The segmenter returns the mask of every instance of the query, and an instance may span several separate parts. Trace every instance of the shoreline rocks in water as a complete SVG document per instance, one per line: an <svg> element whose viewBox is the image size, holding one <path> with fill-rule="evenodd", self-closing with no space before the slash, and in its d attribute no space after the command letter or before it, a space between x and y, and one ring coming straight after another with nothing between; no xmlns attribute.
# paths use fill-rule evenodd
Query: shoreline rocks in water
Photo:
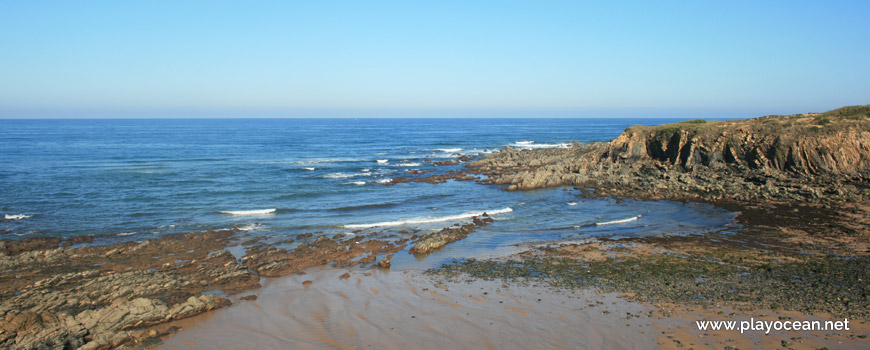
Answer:
<svg viewBox="0 0 870 350"><path fill-rule="evenodd" d="M397 177L390 179L391 180L384 185L393 185L410 182L420 182L434 184L438 184L443 183L449 180L462 181L470 181L477 180L477 177L469 175L464 172L453 172L451 171L446 173L431 175L424 177L409 178L403 177Z"/></svg>
<svg viewBox="0 0 870 350"><path fill-rule="evenodd" d="M445 228L437 232L431 233L420 237L416 244L408 251L412 254L419 255L425 255L442 248L448 244L462 239L479 227L485 226L495 220L484 213L483 214L472 218L472 223L463 225L459 227L451 227Z"/></svg>
<svg viewBox="0 0 870 350"><path fill-rule="evenodd" d="M349 266L371 262L375 260L378 254L390 254L400 251L406 247L407 238L394 242L375 240L369 240L357 242L352 238L345 241L337 241L324 237L320 237L313 242L298 245L293 251L264 245L249 247L246 255L242 260L244 265L264 277L277 277L299 272L310 267L325 265L333 262L340 266Z"/></svg>

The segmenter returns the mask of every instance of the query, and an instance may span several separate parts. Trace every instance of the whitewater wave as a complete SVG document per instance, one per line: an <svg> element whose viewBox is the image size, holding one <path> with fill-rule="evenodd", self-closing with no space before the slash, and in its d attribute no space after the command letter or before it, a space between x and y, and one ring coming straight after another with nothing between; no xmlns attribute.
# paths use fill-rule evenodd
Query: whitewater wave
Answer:
<svg viewBox="0 0 870 350"><path fill-rule="evenodd" d="M13 215L5 214L5 216L4 216L6 220L19 220L26 219L32 217L32 215L19 214Z"/></svg>
<svg viewBox="0 0 870 350"><path fill-rule="evenodd" d="M557 148L569 148L573 145L569 143L547 144L535 144L534 141L519 141L509 145L512 147L523 149L534 149Z"/></svg>
<svg viewBox="0 0 870 350"><path fill-rule="evenodd" d="M407 167L414 167L422 165L420 164L422 163L412 162L404 162L396 164L396 166Z"/></svg>
<svg viewBox="0 0 870 350"><path fill-rule="evenodd" d="M116 236L128 236L136 234L138 232L124 232L120 233L117 233Z"/></svg>
<svg viewBox="0 0 870 350"><path fill-rule="evenodd" d="M297 161L290 164L299 165L312 165L323 164L336 163L359 162L364 161L364 159L356 158L313 158Z"/></svg>
<svg viewBox="0 0 870 350"><path fill-rule="evenodd" d="M239 226L235 228L239 230L247 232L250 231L254 231L261 230L265 228L265 225L260 224L256 223L251 223L253 224L248 224L243 226Z"/></svg>
<svg viewBox="0 0 870 350"><path fill-rule="evenodd" d="M446 153L455 153L459 152L463 150L462 148L439 148L433 150L438 151Z"/></svg>
<svg viewBox="0 0 870 350"><path fill-rule="evenodd" d="M625 223L634 221L638 220L641 216L642 215L638 215L636 216L624 219L610 221L604 222L595 223L596 226L608 225L615 224Z"/></svg>
<svg viewBox="0 0 870 350"><path fill-rule="evenodd" d="M364 181L353 181L344 183L342 184L346 185L357 185L359 186L364 185L367 183Z"/></svg>
<svg viewBox="0 0 870 350"><path fill-rule="evenodd" d="M388 163L389 160L388 159L385 159L381 160L377 160L375 161L379 164L384 164Z"/></svg>
<svg viewBox="0 0 870 350"><path fill-rule="evenodd" d="M304 169L309 171L313 171L316 169L313 167L306 167L302 169Z"/></svg>
<svg viewBox="0 0 870 350"><path fill-rule="evenodd" d="M383 179L377 180L377 183L384 184L389 183L393 180L390 178L387 178Z"/></svg>
<svg viewBox="0 0 870 350"><path fill-rule="evenodd" d="M575 202L570 202L565 204L567 204L567 205L571 206L575 206L578 204Z"/></svg>
<svg viewBox="0 0 870 350"><path fill-rule="evenodd" d="M272 208L272 209L245 210L237 211L220 211L220 213L225 214L241 216L248 215L262 215L271 214L275 213L277 209Z"/></svg>
<svg viewBox="0 0 870 350"><path fill-rule="evenodd" d="M495 215L513 212L512 208L507 208L475 212L466 212L461 214L441 217L421 217L413 218L369 224L358 224L344 225L344 228L355 229L364 228L383 227L398 226L412 224L422 224L449 221L455 221L470 218L475 216L479 216L485 213L489 215Z"/></svg>
<svg viewBox="0 0 870 350"><path fill-rule="evenodd" d="M362 176L370 176L371 174L367 172L362 173L350 174L352 173L335 172L337 173L333 173L327 174L322 176L322 178L337 179L342 179L355 177Z"/></svg>

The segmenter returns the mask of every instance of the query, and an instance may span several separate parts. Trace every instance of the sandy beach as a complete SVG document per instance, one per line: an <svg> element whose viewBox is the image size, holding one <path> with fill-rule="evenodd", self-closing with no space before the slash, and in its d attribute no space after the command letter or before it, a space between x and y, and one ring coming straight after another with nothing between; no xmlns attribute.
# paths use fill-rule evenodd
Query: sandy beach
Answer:
<svg viewBox="0 0 870 350"><path fill-rule="evenodd" d="M481 281L473 283L442 283L418 272L327 269L318 268L303 275L281 278L268 282L256 293L257 300L243 302L185 326L183 331L169 338L159 349L205 349L236 348L363 349L367 348L400 349L414 348L427 349L460 348L468 349L573 348L597 349L605 348L644 349L657 338L648 320L638 318L626 319L626 315L644 315L649 309L643 305L625 302L614 294L578 293L560 293L545 287L508 287L497 281Z"/></svg>
<svg viewBox="0 0 870 350"><path fill-rule="evenodd" d="M579 291L559 290L544 285L508 284L495 280L449 281L411 270L352 270L316 267L304 274L265 281L262 290L234 297L237 305L201 316L170 324L184 330L167 339L157 349L291 348L302 349L405 349L409 348L430 349L597 349L764 348L786 344L795 349L845 349L860 348L868 343L854 335L867 334L870 328L866 322L853 321L852 331L812 331L766 334L762 332L698 331L695 320L740 319L777 320L783 317L796 320L831 320L831 315L807 316L798 312L742 311L725 306L713 307L657 304L653 305L630 301L616 293L604 293L592 290ZM245 295L257 295L256 300L240 300Z"/></svg>

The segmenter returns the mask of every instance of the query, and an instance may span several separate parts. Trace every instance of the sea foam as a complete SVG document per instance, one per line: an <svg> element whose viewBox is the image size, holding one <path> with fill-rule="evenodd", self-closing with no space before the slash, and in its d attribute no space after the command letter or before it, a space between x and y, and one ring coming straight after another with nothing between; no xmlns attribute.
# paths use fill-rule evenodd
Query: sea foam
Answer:
<svg viewBox="0 0 870 350"><path fill-rule="evenodd" d="M624 219L611 221L596 223L594 224L597 226L607 225L625 223L638 220L641 216L642 215L638 215L636 216Z"/></svg>
<svg viewBox="0 0 870 350"><path fill-rule="evenodd" d="M370 176L371 174L367 172L359 173L355 174L339 172L335 172L337 173L332 173L321 176L324 178L335 179L341 179L354 177L363 176Z"/></svg>
<svg viewBox="0 0 870 350"><path fill-rule="evenodd" d="M19 214L13 215L5 214L5 216L4 216L6 220L20 220L32 217L31 215Z"/></svg>
<svg viewBox="0 0 870 350"><path fill-rule="evenodd" d="M355 162L359 162L364 161L364 159L356 158L312 158L308 159L298 161L294 162L290 164L303 165L312 165L323 164L338 163Z"/></svg>
<svg viewBox="0 0 870 350"><path fill-rule="evenodd" d="M547 144L535 144L534 141L519 141L509 145L516 148L527 149L534 149L555 148L569 148L573 146L569 143Z"/></svg>
<svg viewBox="0 0 870 350"><path fill-rule="evenodd" d="M475 212L466 212L461 214L441 217L421 217L405 219L369 224L360 224L344 225L345 228L355 229L362 228L384 227L397 226L412 224L421 224L460 220L482 215L482 214L495 215L513 212L512 208L507 208Z"/></svg>
<svg viewBox="0 0 870 350"><path fill-rule="evenodd" d="M225 214L242 216L245 215L262 215L271 214L275 213L276 209L272 208L272 209L247 210L235 211L220 211L220 213Z"/></svg>

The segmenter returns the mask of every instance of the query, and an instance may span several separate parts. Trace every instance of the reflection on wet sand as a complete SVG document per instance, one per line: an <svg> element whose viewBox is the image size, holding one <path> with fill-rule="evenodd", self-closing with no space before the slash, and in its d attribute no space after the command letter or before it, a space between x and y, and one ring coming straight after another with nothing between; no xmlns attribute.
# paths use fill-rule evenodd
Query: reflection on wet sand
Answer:
<svg viewBox="0 0 870 350"><path fill-rule="evenodd" d="M546 287L526 286L505 286L499 282L478 280L470 283L439 282L414 271L351 271L351 278L341 278L346 269L317 268L304 275L268 280L255 301L242 301L233 306L183 325L184 331L166 339L160 349L277 348L309 349L402 348L411 349L484 348L647 348L656 342L655 330L647 319L625 316L649 311L648 307L620 299L611 294L557 292Z"/></svg>

